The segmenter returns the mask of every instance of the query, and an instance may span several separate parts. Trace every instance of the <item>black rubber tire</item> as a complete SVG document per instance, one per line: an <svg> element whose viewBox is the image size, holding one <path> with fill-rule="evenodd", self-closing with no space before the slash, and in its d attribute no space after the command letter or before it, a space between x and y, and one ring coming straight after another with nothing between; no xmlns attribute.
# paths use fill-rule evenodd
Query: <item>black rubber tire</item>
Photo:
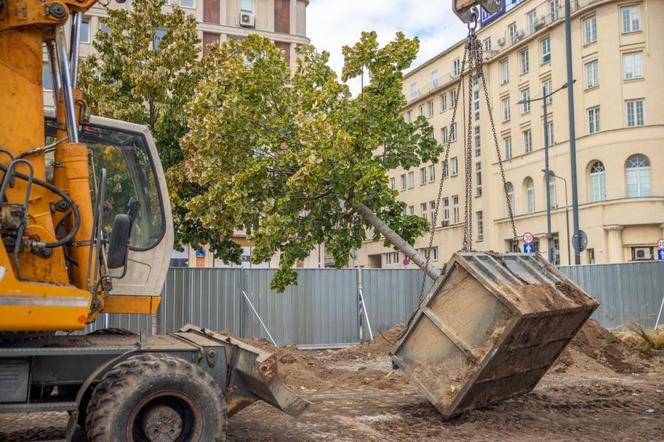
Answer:
<svg viewBox="0 0 664 442"><path fill-rule="evenodd" d="M95 330L87 334L89 336L107 335L122 336L133 336L137 334L127 329L119 328L107 328L105 329L101 329Z"/></svg>
<svg viewBox="0 0 664 442"><path fill-rule="evenodd" d="M94 390L87 407L86 432L89 442L123 442L128 441L141 442L150 440L141 428L147 413L163 406L164 401L178 401L170 410L177 410L182 422L181 433L177 441L225 441L227 420L223 393L212 377L199 367L175 356L158 353L133 356L119 363L108 372Z"/></svg>

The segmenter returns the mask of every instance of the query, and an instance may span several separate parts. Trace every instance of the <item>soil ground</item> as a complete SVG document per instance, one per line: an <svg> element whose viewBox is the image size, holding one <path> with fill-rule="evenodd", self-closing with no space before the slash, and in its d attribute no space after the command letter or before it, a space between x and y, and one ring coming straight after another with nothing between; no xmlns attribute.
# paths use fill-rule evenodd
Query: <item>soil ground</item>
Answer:
<svg viewBox="0 0 664 442"><path fill-rule="evenodd" d="M547 440L563 441L572 440L664 440L664 358L645 356L624 344L592 320L581 331L533 392L483 409L473 411L446 422L415 386L400 372L392 370L387 352L402 329L398 327L378 336L374 344L351 347L343 350L300 351L293 347L275 349L263 340L249 342L278 353L279 370L285 382L312 404L297 420L263 403L256 403L230 419L228 436L230 441L353 440L464 440L481 441L504 440L514 441ZM38 415L0 415L0 440L51 440L63 437L67 416L61 413L43 413Z"/></svg>

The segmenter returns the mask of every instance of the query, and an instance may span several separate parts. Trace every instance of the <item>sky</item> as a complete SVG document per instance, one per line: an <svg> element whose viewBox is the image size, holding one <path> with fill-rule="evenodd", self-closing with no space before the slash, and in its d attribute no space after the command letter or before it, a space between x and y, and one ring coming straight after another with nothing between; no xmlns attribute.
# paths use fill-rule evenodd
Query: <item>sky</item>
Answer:
<svg viewBox="0 0 664 442"><path fill-rule="evenodd" d="M312 42L320 51L324 50L330 53L330 64L339 74L343 65L342 46L354 44L359 38L362 31L376 31L380 42L384 44L392 40L397 32L401 31L409 37L419 36L420 40L420 51L413 67L417 66L465 37L467 30L451 10L451 0L311 0L307 13L307 33ZM349 84L353 93L357 93L360 87L359 79Z"/></svg>

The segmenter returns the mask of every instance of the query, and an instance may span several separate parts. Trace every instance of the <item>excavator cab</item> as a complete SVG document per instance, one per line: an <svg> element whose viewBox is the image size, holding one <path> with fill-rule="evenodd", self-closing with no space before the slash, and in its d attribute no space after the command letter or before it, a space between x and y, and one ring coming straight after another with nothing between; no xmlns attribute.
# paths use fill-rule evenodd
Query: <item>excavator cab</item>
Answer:
<svg viewBox="0 0 664 442"><path fill-rule="evenodd" d="M122 313L154 313L158 305L158 298L168 269L174 237L171 210L165 177L154 141L148 128L144 126L100 117L91 117L89 122L83 123L80 131L81 141L87 145L89 151L90 189L94 207L99 215L98 226L100 250L101 275L107 275L107 282L104 286L106 299L104 312L112 312L123 306ZM48 115L45 122L47 143L55 141L57 127L56 119ZM52 170L57 166L53 157L47 158L47 178L52 175Z"/></svg>

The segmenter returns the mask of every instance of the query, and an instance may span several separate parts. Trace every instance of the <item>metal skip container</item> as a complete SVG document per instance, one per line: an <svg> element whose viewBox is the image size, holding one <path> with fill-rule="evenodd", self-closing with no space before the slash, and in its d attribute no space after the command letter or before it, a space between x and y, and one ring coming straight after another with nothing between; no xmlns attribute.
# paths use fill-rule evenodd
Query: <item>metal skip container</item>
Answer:
<svg viewBox="0 0 664 442"><path fill-rule="evenodd" d="M407 329L391 351L393 362L410 377L445 418L450 418L463 412L531 391L597 307L598 303L538 255L481 253L455 253L411 318Z"/></svg>

